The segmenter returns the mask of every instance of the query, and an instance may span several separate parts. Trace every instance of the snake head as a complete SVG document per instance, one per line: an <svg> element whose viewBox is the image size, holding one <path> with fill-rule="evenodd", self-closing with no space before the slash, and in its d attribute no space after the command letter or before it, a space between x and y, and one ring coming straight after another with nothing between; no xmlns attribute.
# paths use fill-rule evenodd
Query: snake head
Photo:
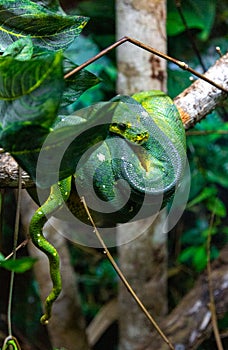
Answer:
<svg viewBox="0 0 228 350"><path fill-rule="evenodd" d="M110 132L118 135L124 138L131 143L138 145L141 145L147 141L149 137L149 134L147 130L136 124L129 122L114 122L110 124L109 130Z"/></svg>

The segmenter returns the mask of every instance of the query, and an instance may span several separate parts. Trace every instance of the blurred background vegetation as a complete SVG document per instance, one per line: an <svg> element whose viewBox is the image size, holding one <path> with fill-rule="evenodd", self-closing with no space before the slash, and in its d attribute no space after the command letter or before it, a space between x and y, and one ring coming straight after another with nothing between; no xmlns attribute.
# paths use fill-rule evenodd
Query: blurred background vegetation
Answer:
<svg viewBox="0 0 228 350"><path fill-rule="evenodd" d="M223 104L187 134L188 155L191 171L191 187L188 205L184 214L177 225L169 234L169 308L173 308L193 285L199 273L205 269L207 260L206 251L207 238L211 233L211 258L215 259L227 241L228 227L227 211L228 207L228 134L228 104ZM201 72L210 67L218 57L215 47L220 46L222 54L228 50L228 7L226 1L218 0L183 0L183 13L189 28L187 31L176 8L174 0L169 0L167 5L168 13L167 23L168 45L168 53ZM79 288L83 310L88 324L103 305L117 295L117 277L110 264L98 249L87 250L80 248L69 242L72 263L78 276ZM71 46L67 51L67 55L78 65L115 41L115 0L85 1L60 1L66 12L85 15L91 18L83 33ZM37 284L33 277L33 273L30 269L27 273L16 275L13 308L13 323L18 335L28 339L35 349L50 349L45 329L38 324L41 311ZM116 94L115 83L117 74L114 50L109 54L87 68L101 78L102 82L82 95L72 108L76 109L103 100L107 100ZM14 196L11 190L1 192L1 215L2 219L0 249L6 256L12 249L12 236L15 213ZM172 98L191 84L190 74L168 63L168 93ZM6 317L8 297L9 274L5 269L0 269L1 292L0 307L0 329L6 329ZM117 325L113 325L96 345L94 350L117 349ZM199 350L211 350L216 347L211 339L200 346ZM228 316L220 321L221 330L228 326ZM189 35L193 38L200 54L200 59L193 48ZM209 229L212 214L214 217L213 228ZM18 254L27 254L24 249ZM116 256L114 247L111 252Z"/></svg>

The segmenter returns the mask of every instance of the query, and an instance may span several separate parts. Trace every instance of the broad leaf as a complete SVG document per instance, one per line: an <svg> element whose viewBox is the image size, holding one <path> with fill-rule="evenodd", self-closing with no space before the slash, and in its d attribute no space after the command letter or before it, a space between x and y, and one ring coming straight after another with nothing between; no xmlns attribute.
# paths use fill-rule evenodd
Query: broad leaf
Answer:
<svg viewBox="0 0 228 350"><path fill-rule="evenodd" d="M50 52L49 54L41 55L26 61L19 61L10 56L0 57L0 100L0 118L1 123L0 138L0 145L7 151L11 153L22 167L30 173L35 171L40 148L49 132L52 125L56 118L64 86L62 58L62 52Z"/></svg>
<svg viewBox="0 0 228 350"><path fill-rule="evenodd" d="M200 36L202 40L206 40L209 36L214 19L215 15L216 5L216 0L200 0L202 1L194 0L186 0L181 2L183 14L188 25L188 28L196 28L201 31ZM168 7L167 30L167 34L170 36L179 34L186 30L185 25L184 25L176 8L174 0L169 0L167 3Z"/></svg>
<svg viewBox="0 0 228 350"><path fill-rule="evenodd" d="M207 199L217 195L217 189L213 187L207 187L203 189L201 193L197 195L194 199L189 202L187 206L187 209L189 209L194 206L198 204Z"/></svg>
<svg viewBox="0 0 228 350"><path fill-rule="evenodd" d="M16 0L0 0L0 50L3 51L13 42L23 37L30 36L36 45L57 50L67 47L80 33L88 21L88 18L81 16L71 16L61 15L47 9L32 1L26 0L14 1Z"/></svg>
<svg viewBox="0 0 228 350"><path fill-rule="evenodd" d="M62 63L62 52L57 53L53 52L43 58L42 56L26 61L19 61L11 57L0 57L0 99L2 99L0 106L1 116L0 115L2 128L5 129L21 121L34 121L45 127L50 127L55 117L58 107L64 85Z"/></svg>
<svg viewBox="0 0 228 350"><path fill-rule="evenodd" d="M65 12L62 9L60 5L59 0L35 0L31 1L42 6L48 9L49 10L54 11L54 12L63 14Z"/></svg>
<svg viewBox="0 0 228 350"><path fill-rule="evenodd" d="M3 57L8 56L14 57L16 59L20 61L25 61L31 59L33 54L33 44L30 38L28 37L20 39L19 39L9 46L7 48L2 55Z"/></svg>
<svg viewBox="0 0 228 350"><path fill-rule="evenodd" d="M218 198L214 198L216 199L213 199L207 203L207 209L213 213L215 215L220 217L225 218L227 213L226 211L226 207L224 203Z"/></svg>
<svg viewBox="0 0 228 350"><path fill-rule="evenodd" d="M100 81L95 75L86 70L81 70L68 78L67 78L65 82L65 88L61 104L61 107L64 107L73 103L79 98L81 94L93 86L97 85ZM64 59L65 72L68 72L72 70L77 66L68 59Z"/></svg>
<svg viewBox="0 0 228 350"><path fill-rule="evenodd" d="M194 266L197 271L201 271L206 268L207 262L207 253L206 249L204 245L197 247L197 249L195 249L195 252L192 258L192 261Z"/></svg>
<svg viewBox="0 0 228 350"><path fill-rule="evenodd" d="M32 268L37 259L35 259L26 257L24 258L17 259L15 260L11 259L7 260L0 260L0 267L2 267L8 270L13 271L17 273L23 273Z"/></svg>

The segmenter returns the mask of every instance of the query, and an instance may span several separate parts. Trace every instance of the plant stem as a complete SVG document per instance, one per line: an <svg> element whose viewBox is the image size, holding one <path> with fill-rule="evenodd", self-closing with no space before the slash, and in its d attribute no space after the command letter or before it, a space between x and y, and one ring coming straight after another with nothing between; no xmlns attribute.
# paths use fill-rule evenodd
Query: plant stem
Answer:
<svg viewBox="0 0 228 350"><path fill-rule="evenodd" d="M19 166L18 177L18 189L17 204L15 220L14 233L13 252L13 260L17 259L16 258L16 252L18 237L19 230L20 212L21 195L22 183L22 170ZM9 292L8 310L7 313L8 329L8 333L12 338L12 324L11 320L12 320L11 314L12 308L12 299L13 293L14 279L15 275L14 271L11 271L11 274Z"/></svg>
<svg viewBox="0 0 228 350"><path fill-rule="evenodd" d="M207 266L208 282L209 296L210 300L209 304L209 308L211 312L211 317L213 330L218 350L223 350L223 347L219 333L217 319L215 304L213 290L211 275L211 265L210 260L211 256L210 252L211 242L211 231L213 226L214 218L215 214L213 212L211 218L210 222L209 231L207 239Z"/></svg>
<svg viewBox="0 0 228 350"><path fill-rule="evenodd" d="M195 53L204 72L206 71L206 68L203 62L202 58L195 41L190 30L181 7L182 6L181 1L176 1L176 7L179 13L179 14L184 26L190 42Z"/></svg>
<svg viewBox="0 0 228 350"><path fill-rule="evenodd" d="M71 71L66 74L65 74L64 78L66 79L89 65L106 54L113 49L121 45L126 42L129 42L145 50L158 56L171 62L180 67L180 68L188 71L199 78L205 81L226 93L228 93L228 90L213 81L202 74L196 71L190 67L184 62L180 61L165 54L155 49L150 46L130 37L125 36L106 48L96 55Z"/></svg>
<svg viewBox="0 0 228 350"><path fill-rule="evenodd" d="M104 250L104 254L105 254L115 270L125 286L143 312L152 324L156 330L169 347L171 350L175 350L174 346L172 345L170 341L165 335L151 315L149 313L144 305L138 297L128 282L120 269L116 263L108 249L99 232L96 226L90 213L84 197L80 197L83 204L89 219L94 229L94 231L101 245Z"/></svg>
<svg viewBox="0 0 228 350"><path fill-rule="evenodd" d="M228 134L228 130L194 130L192 131L187 131L186 134L188 136L206 136L212 134L226 135Z"/></svg>

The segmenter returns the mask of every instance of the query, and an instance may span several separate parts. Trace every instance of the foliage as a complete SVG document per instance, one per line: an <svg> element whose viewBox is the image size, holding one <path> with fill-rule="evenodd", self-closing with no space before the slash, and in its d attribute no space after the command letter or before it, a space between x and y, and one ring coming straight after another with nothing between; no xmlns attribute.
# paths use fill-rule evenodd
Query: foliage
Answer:
<svg viewBox="0 0 228 350"><path fill-rule="evenodd" d="M59 122L55 143L63 142L63 134L66 133L66 139L68 136L65 123L61 128L61 119L57 120L58 110L62 115L67 112L67 106L71 104L86 90L90 87L97 84L99 80L91 73L84 71L74 74L64 82L64 73L77 66L64 56L63 51L54 51L58 48L66 48L79 34L86 23L87 18L79 16L68 16L50 11L30 1L24 1L21 7L16 0L0 4L1 12L1 20L5 27L0 32L0 39L3 50L8 43L14 41L7 49L0 59L0 70L1 74L0 87L1 91L0 96L1 100L0 104L1 114L0 143L3 148L13 154L19 163L35 178L36 166L39 151L45 139L52 129L54 122L56 127ZM58 23L59 29L54 28L54 33L49 33L50 27L52 31L52 19ZM35 26L29 26L25 23L27 17L31 19ZM18 18L23 15L24 22L22 31ZM43 28L37 32L37 26ZM15 138L15 131L19 137ZM30 137L32 132L34 138Z"/></svg>
<svg viewBox="0 0 228 350"><path fill-rule="evenodd" d="M26 257L15 260L11 259L7 260L5 260L5 257L0 253L0 267L2 267L11 271L13 271L17 273L23 273L28 270L31 269L36 261L36 259Z"/></svg>
<svg viewBox="0 0 228 350"><path fill-rule="evenodd" d="M180 242L182 249L178 257L177 263L187 264L199 272L205 268L207 262L206 249L207 238L208 234L212 234L211 257L213 259L219 255L219 250L223 244L227 241L226 210L228 204L222 190L228 188L228 162L227 133L228 123L225 121L226 115L225 105L224 108L219 108L212 113L191 131L198 132L198 135L187 136L188 154L188 160L190 164L191 174L191 188L189 200L184 217L186 220L184 223L184 232L180 238ZM207 68L215 61L215 46L221 45L222 52L228 49L227 41L224 37L220 36L220 32L216 33L215 26L219 25L218 18L222 16L219 8L216 8L217 1L208 1L206 6L204 1L199 1L189 0L182 3L182 10L192 37L198 47L202 61ZM175 5L175 1L168 1L168 14L167 29L169 36L169 50L172 55L188 62L188 64L198 70L203 70L189 41L185 39L188 34L184 25L179 16ZM173 98L184 89L190 85L189 73L180 70L172 65L169 65L169 74L168 85L169 93ZM211 214L215 215L216 219L212 229L209 226ZM205 134L200 135L201 132Z"/></svg>
<svg viewBox="0 0 228 350"><path fill-rule="evenodd" d="M30 142L34 148L40 145L52 126L58 113L69 114L76 109L110 97L115 93L116 66L113 56L103 58L100 62L90 66L91 73L86 70L79 72L63 83L63 75L70 70L97 53L100 49L114 41L114 2L102 0L99 4L91 1L80 1L77 12L80 16L74 15L74 10L69 17L62 11L58 0L20 1L23 6L18 6L19 1L0 1L0 21L7 23L0 34L1 51L5 53L0 59L0 79L1 115L4 116L1 126L1 138L8 147L17 147L16 142L26 149L28 145L22 145L26 132L30 133L30 128L19 120L17 111L26 116L26 123L38 117L39 125L33 127L34 138ZM225 242L228 231L226 216L227 200L224 192L228 186L227 136L219 133L228 129L223 107L216 111L195 127L194 131L218 130L217 134L211 134L200 136L188 136L188 158L190 163L192 179L190 198L183 221L184 230L180 238L181 251L174 260L171 254L171 264L184 264L197 273L206 267L206 245L208 234L212 235L211 255L213 259L217 257L220 249ZM223 33L226 22L225 8L216 6L217 2L213 0L207 1L187 0L182 2L183 11L189 27L200 51L207 68L216 60L214 47L220 45L223 53L228 47L227 38ZM117 283L115 276L105 260L86 259L84 253L82 258L79 250L72 250L72 259L76 269L80 274L79 283L84 311L88 321L92 318L104 302L115 295ZM167 29L169 37L169 54L186 61L190 66L202 70L189 42L186 38L187 33L179 17L174 1L168 1L168 18ZM189 74L169 64L168 88L170 96L174 97L190 84ZM33 260L16 260L18 272L22 272L31 267ZM23 132L20 139L15 140L11 137L10 130L16 127ZM81 36L75 41L88 19L87 15L92 17L87 29L85 28L86 37ZM28 27L27 17L22 22L20 16L24 13L29 13L32 27ZM13 269L6 260L1 257L0 266ZM38 39L35 34L36 29L42 23L43 31ZM212 212L216 216L212 229L209 223ZM14 104L14 114L5 113L12 104ZM32 110L28 106L34 98L37 102ZM104 3L109 12L105 12L106 18L102 21ZM48 95L48 101L42 98L41 91ZM7 9L10 4L13 10L9 13ZM14 41L21 36L25 37L18 41ZM48 74L44 74L48 66ZM102 77L102 83L97 85ZM189 281L183 281L187 286ZM106 292L110 286L111 292ZM175 241L171 234L171 240Z"/></svg>
<svg viewBox="0 0 228 350"><path fill-rule="evenodd" d="M182 10L186 21L189 28L193 28L199 30L198 37L203 41L207 40L210 34L214 20L216 11L216 0L204 0L198 1L190 0L186 0L181 3ZM185 31L185 26L181 18L178 14L177 9L175 5L175 0L172 0L167 3L168 8L167 27L167 34L170 36L174 36L179 34Z"/></svg>
<svg viewBox="0 0 228 350"><path fill-rule="evenodd" d="M57 50L66 48L80 33L88 21L88 18L80 16L65 16L64 13L60 14L56 10L56 6L53 6L50 10L42 6L42 1L40 1L38 5L36 2L28 0L19 1L9 0L8 1L2 0L0 2L0 21L2 24L0 46L2 52L13 42L24 37L30 36L33 41L34 45L48 49Z"/></svg>
<svg viewBox="0 0 228 350"><path fill-rule="evenodd" d="M108 302L111 298L116 296L117 292L117 277L116 273L107 258L102 255L99 251L91 249L88 253L82 249L71 247L72 263L75 267L78 275L78 280L79 290L81 297L81 301L84 314L87 322L91 321L92 319L97 313L100 310L101 306ZM113 250L113 254L115 254L115 250Z"/></svg>

